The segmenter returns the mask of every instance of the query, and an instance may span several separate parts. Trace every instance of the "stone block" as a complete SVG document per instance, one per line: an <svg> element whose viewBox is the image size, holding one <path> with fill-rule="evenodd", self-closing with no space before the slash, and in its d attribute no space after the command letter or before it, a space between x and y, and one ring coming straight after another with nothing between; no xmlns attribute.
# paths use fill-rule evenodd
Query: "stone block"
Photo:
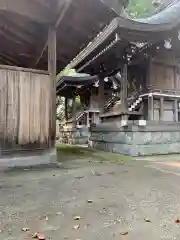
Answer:
<svg viewBox="0 0 180 240"><path fill-rule="evenodd" d="M180 153L180 129L178 123L177 125L173 124L168 128L167 122L164 126L161 122L159 129L157 125L149 125L143 129L136 125L130 127L132 128L124 128L124 129L117 127L113 126L106 129L99 127L93 129L91 135L90 140L92 144L92 147L102 150L119 153L127 155L135 156L139 156L159 154L163 154Z"/></svg>

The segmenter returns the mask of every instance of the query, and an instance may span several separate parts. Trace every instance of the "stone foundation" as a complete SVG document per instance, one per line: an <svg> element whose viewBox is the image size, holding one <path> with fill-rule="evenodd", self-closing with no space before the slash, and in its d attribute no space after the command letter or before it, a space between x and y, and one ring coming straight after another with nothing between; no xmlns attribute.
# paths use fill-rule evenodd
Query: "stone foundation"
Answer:
<svg viewBox="0 0 180 240"><path fill-rule="evenodd" d="M67 144L77 145L81 145L88 144L89 135L89 131L88 127L84 126L80 127L65 127L62 129L60 129L60 143Z"/></svg>
<svg viewBox="0 0 180 240"><path fill-rule="evenodd" d="M180 153L180 123L162 122L146 122L145 126L140 126L138 121L133 122L127 122L127 126L122 126L119 122L106 123L97 125L91 128L90 145L94 148L107 151L124 154L124 155L137 156L153 155L162 154L167 154Z"/></svg>
<svg viewBox="0 0 180 240"><path fill-rule="evenodd" d="M20 152L5 156L1 158L0 159L0 169L5 168L12 168L27 167L46 166L58 166L57 159L56 149L55 148L50 150L34 151L35 152L31 151Z"/></svg>

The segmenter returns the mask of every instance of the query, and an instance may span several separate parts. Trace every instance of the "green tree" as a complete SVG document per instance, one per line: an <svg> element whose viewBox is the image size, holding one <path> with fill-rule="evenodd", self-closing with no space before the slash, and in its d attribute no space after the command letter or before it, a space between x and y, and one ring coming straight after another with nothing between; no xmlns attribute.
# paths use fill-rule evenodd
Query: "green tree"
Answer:
<svg viewBox="0 0 180 240"><path fill-rule="evenodd" d="M61 123L64 119L65 117L65 99L63 97L57 96L56 99L56 115L57 121L58 119Z"/></svg>
<svg viewBox="0 0 180 240"><path fill-rule="evenodd" d="M129 0L129 3L126 9L127 14L131 17L133 18L137 18L146 17L152 15L155 11L156 10L154 6L153 5L151 0Z"/></svg>

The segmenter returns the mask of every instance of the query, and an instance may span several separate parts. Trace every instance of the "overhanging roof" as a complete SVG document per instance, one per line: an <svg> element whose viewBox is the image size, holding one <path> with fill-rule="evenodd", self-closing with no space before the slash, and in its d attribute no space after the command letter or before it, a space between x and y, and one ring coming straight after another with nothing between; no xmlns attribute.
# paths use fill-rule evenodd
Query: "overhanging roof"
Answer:
<svg viewBox="0 0 180 240"><path fill-rule="evenodd" d="M112 48L115 48L115 52L122 54L125 47L128 47L129 43L136 46L139 43L144 43L143 45L153 44L168 38L176 32L180 26L180 19L179 15L180 9L180 0L178 2L170 6L163 11L153 16L146 19L136 20L126 19L122 17L115 18L103 31L96 36L93 41L89 43L87 47L76 56L70 63L70 68L76 68L77 70L84 71L88 64L91 64L99 58L103 56L108 50L112 52ZM116 47L118 44L118 52ZM103 61L108 58L106 56ZM118 38L115 38L117 34Z"/></svg>
<svg viewBox="0 0 180 240"><path fill-rule="evenodd" d="M62 77L61 77L59 81L58 81L56 85L56 89L57 93L61 95L62 96L66 96L70 94L72 94L82 87L85 87L93 84L97 81L98 77L96 76L92 76L76 77L68 76L64 76Z"/></svg>
<svg viewBox="0 0 180 240"><path fill-rule="evenodd" d="M68 63L105 25L117 15L111 8L115 0L105 0L105 4L102 0L93 0L89 1L81 0L11 0L0 0L0 36L1 40L0 49L0 64L17 65L17 66L47 69L47 32L49 26L54 25L57 27L57 66L59 70L68 64ZM120 3L119 8L123 7Z"/></svg>

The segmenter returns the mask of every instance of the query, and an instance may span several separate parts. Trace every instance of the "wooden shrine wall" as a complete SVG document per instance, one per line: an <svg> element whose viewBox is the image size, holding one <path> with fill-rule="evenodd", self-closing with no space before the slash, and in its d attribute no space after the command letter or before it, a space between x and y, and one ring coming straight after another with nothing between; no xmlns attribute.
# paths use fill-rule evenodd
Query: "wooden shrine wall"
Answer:
<svg viewBox="0 0 180 240"><path fill-rule="evenodd" d="M163 89L171 89L180 90L180 73L179 69L180 65L180 57L176 56L174 52L164 52L162 55L162 53L157 56L153 61L151 71L151 83L150 85L156 88Z"/></svg>
<svg viewBox="0 0 180 240"><path fill-rule="evenodd" d="M5 66L1 66L0 69L0 150L23 149L50 148L49 147L51 144L51 136L50 122L52 117L50 115L51 89L50 78L46 72L42 72L14 67Z"/></svg>
<svg viewBox="0 0 180 240"><path fill-rule="evenodd" d="M175 87L175 71L174 67L162 64L156 63L155 62L152 66L152 72L151 81L151 85L156 88L163 89L174 89Z"/></svg>
<svg viewBox="0 0 180 240"><path fill-rule="evenodd" d="M136 66L132 66L128 68L128 96L131 96L132 94L133 93L140 90L141 88L142 90L145 80L145 68L137 65Z"/></svg>

